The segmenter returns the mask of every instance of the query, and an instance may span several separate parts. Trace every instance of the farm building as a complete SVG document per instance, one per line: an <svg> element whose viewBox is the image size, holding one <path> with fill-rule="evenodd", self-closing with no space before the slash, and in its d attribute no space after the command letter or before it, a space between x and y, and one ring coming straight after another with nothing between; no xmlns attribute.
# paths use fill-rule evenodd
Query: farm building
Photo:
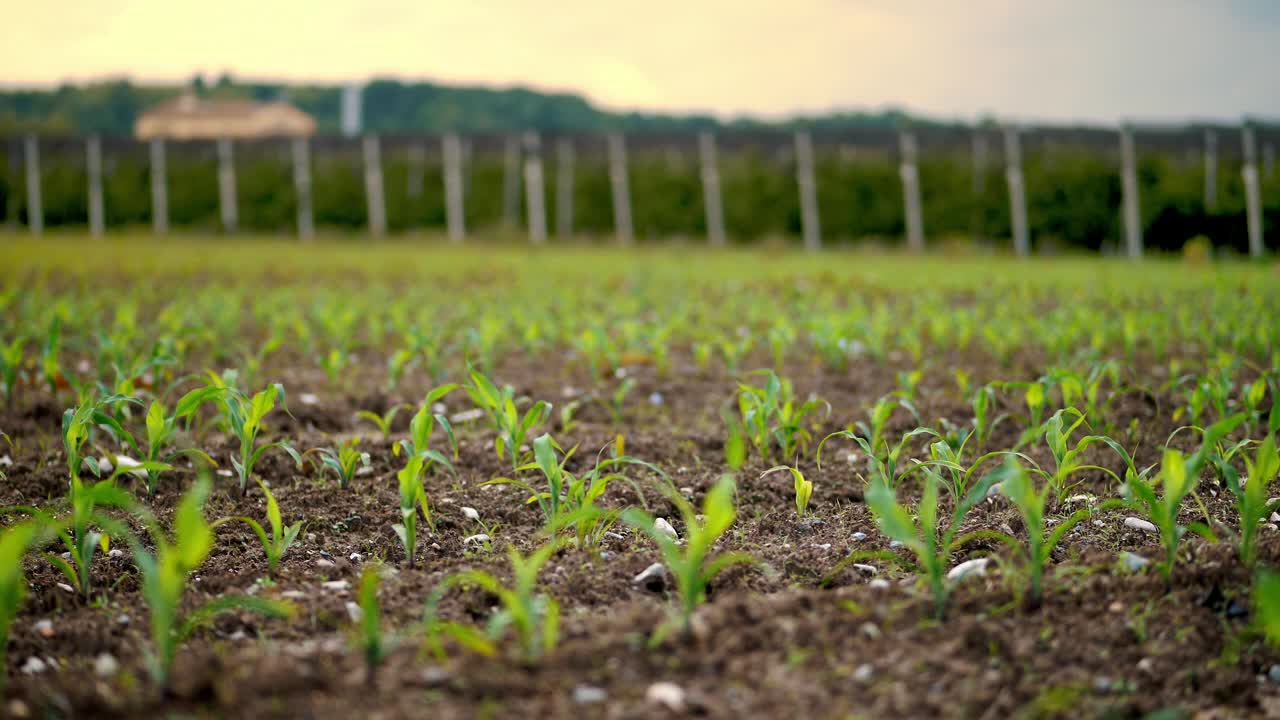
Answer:
<svg viewBox="0 0 1280 720"><path fill-rule="evenodd" d="M149 109L140 115L134 125L134 135L141 140L157 138L184 140L229 138L244 139L278 136L309 136L314 134L316 126L314 118L286 102L261 102L239 99L208 99L189 94L184 94Z"/></svg>

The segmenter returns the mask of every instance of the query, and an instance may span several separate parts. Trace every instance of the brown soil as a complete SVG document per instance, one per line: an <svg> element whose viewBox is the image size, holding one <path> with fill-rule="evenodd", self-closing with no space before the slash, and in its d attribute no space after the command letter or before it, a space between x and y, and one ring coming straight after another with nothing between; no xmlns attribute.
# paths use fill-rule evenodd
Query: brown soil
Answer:
<svg viewBox="0 0 1280 720"><path fill-rule="evenodd" d="M304 450L356 432L373 456L373 470L346 489L277 453L260 466L289 522L304 518L303 540L288 553L267 595L303 593L292 622L226 614L181 648L172 689L164 697L146 680L147 613L130 558L100 556L94 568L95 601L87 605L57 585L63 579L42 559L28 561L29 594L9 642L8 713L28 717L138 717L164 715L247 717L661 717L672 713L644 699L650 683L670 680L686 690L687 713L712 717L1135 717L1171 707L1204 717L1260 716L1280 712L1280 686L1264 677L1280 657L1248 631L1247 575L1229 544L1186 539L1171 589L1155 573L1127 571L1117 557L1123 550L1156 557L1156 538L1124 526L1125 511L1104 512L1070 533L1058 552L1042 607L1030 611L1021 602L1016 573L999 571L960 584L944 622L934 621L925 591L890 563L872 561L890 587L873 587L859 570L832 571L849 553L890 549L861 500L860 465L847 462L853 443L834 439L825 449L821 471L812 460L815 442L799 465L816 484L811 520L797 521L789 475L757 476L772 464L755 457L739 475L739 521L717 549L751 552L761 564L733 569L716 580L691 637L676 636L651 649L648 638L674 606L672 597L632 584L631 578L659 558L651 542L624 531L596 557L573 548L560 551L541 575L542 588L559 600L564 616L560 649L540 663L528 666L515 657L485 658L454 649L445 663L420 655L416 639L406 636L368 689L345 606L354 593L322 589L324 580L358 581L361 565L381 558L397 571L383 581L380 597L386 628L405 630L421 619L424 599L441 578L463 568L483 568L507 579L506 544L527 552L539 544L540 515L515 488L480 485L511 470L493 451L491 433L479 423L460 426L457 475L440 472L427 479L437 516L436 533L422 541L418 567L409 569L391 525L399 515L392 444L353 414L422 396L424 379L395 394L328 391L318 372L277 367L271 374L289 387L292 416L272 414L271 432ZM662 378L646 366L631 369L638 384L628 399L625 428L615 428L604 405L584 401L568 433L556 418L548 427L563 444L581 446L570 468L578 471L621 431L629 454L660 464L676 486L698 500L724 471L721 408L735 390L732 376L681 365ZM34 394L0 416L16 442L0 503L52 505L65 492L66 472L57 430L61 401ZM800 397L816 391L835 408L814 438L864 418L869 404L896 385L894 366L866 365L838 373L811 366L788 367ZM188 593L190 602L245 591L266 575L266 559L249 529L235 523L218 529L218 545ZM1174 396L1154 388L1116 394L1109 411L1118 437L1147 466L1173 429ZM564 404L571 389L601 388L580 368L514 358L495 375L524 394ZM967 423L972 416L947 372L937 371L922 381L917 403L924 424ZM231 479L222 478L205 514L265 516L261 492L240 496ZM999 498L976 508L964 528L1022 531L1017 513ZM483 621L493 598L461 592L448 595L441 612L453 621ZM1230 530L1234 511L1224 493L1206 480L1198 493L1213 520ZM171 511L192 474L172 472L153 503L162 518ZM495 538L492 550L464 545L463 537L486 531L462 515L462 506L474 507ZM1113 496L1114 484L1097 471L1080 474L1080 491ZM197 443L223 462L233 447L230 439L208 431ZM998 428L987 449L1012 447L1021 427L1011 420ZM1262 561L1280 562L1280 531L1263 529ZM981 358L946 357L935 362L986 375ZM30 676L19 670L31 655L56 660L56 668ZM645 503L674 521L673 507L648 483ZM102 652L119 660L120 672L99 678L92 665ZM1000 377L1029 376L1044 358L1021 358ZM604 690L604 702L579 704L573 690L584 685ZM637 502L630 487L616 483L608 496L616 504ZM1088 459L1122 473L1111 450L1096 450ZM900 412L891 425L892 438L916 426L916 420ZM382 387L378 372L353 377L347 387ZM974 544L952 560L996 552L999 548ZM446 399L452 413L470 408L460 391ZM1024 452L1045 463L1048 451L1033 444ZM48 618L54 635L37 634L33 624ZM321 396L314 406L299 401L308 389ZM393 434L403 433L409 416L401 412ZM1194 439L1182 434L1173 444L1189 448Z"/></svg>

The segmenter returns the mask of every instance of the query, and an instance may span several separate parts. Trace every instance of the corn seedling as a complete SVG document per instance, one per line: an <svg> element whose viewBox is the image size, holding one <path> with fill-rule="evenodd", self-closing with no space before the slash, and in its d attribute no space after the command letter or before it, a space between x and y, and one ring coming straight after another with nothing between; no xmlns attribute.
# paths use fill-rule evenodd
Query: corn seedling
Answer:
<svg viewBox="0 0 1280 720"><path fill-rule="evenodd" d="M366 684L371 688L376 685L376 672L385 659L390 649L391 641L384 633L381 624L381 615L378 594L380 579L379 568L373 564L368 564L363 569L358 589L357 604L360 610L359 615L356 638L365 660L366 674Z"/></svg>
<svg viewBox="0 0 1280 720"><path fill-rule="evenodd" d="M791 381L779 378L771 369L758 372L766 377L762 388L739 382L738 403L740 426L746 437L764 460L770 460L775 446L783 458L790 458L806 448L812 438L805 419L825 406L828 416L831 408L824 400L814 398L801 403L795 402Z"/></svg>
<svg viewBox="0 0 1280 720"><path fill-rule="evenodd" d="M348 488L357 472L362 468L370 468L370 454L359 450L360 437L351 437L336 447L310 449L303 455L316 454L319 458L320 467L325 469L332 470L338 479L342 489Z"/></svg>
<svg viewBox="0 0 1280 720"><path fill-rule="evenodd" d="M972 485L963 496L956 497L952 513L945 527L940 526L940 491L947 486L941 475L929 465L919 464L913 468L924 475L924 486L914 522L909 509L898 502L894 488L887 483L884 476L873 477L867 488L866 501L880 529L888 538L899 542L913 554L920 571L925 577L933 598L935 618L943 619L951 587L946 575L951 554L968 539L957 536L964 518L975 505L986 497L991 486L1004 479L1004 474L999 471L987 475ZM850 559L845 559L836 569L842 569Z"/></svg>
<svg viewBox="0 0 1280 720"><path fill-rule="evenodd" d="M899 474L898 463L908 443L914 438L922 436L939 437L938 433L930 428L919 427L903 435L896 444L890 447L885 440L881 438L882 448L880 453L875 452L873 442L849 430L837 431L826 436L819 444L816 455L816 461L820 470L823 447L828 440L839 437L853 440L865 453L868 470L872 479L881 478L891 487L895 487L907 470Z"/></svg>
<svg viewBox="0 0 1280 720"><path fill-rule="evenodd" d="M399 488L399 505L401 522L393 525L393 529L402 544L410 567L415 567L417 542L417 523L419 508L429 528L434 532L434 525L431 510L422 480L427 453L415 453L408 456L405 467L397 473Z"/></svg>
<svg viewBox="0 0 1280 720"><path fill-rule="evenodd" d="M232 455L232 463L236 471L242 496L247 493L248 481L253 475L254 469L265 453L271 449L280 449L289 454L300 469L302 462L301 455L286 441L278 441L257 445L257 438L262 426L263 419L275 408L277 401L288 413L283 385L272 384L251 398L232 386L222 386L216 397L224 424L240 443L239 459Z"/></svg>
<svg viewBox="0 0 1280 720"><path fill-rule="evenodd" d="M268 579L274 579L279 562L296 540L302 528L302 521L286 526L283 521L282 515L277 502L269 488L261 479L256 479L265 497L269 531L254 519L246 516L225 517L214 522L211 527L215 529L224 524L231 522L241 522L250 527L257 536L264 550L268 564Z"/></svg>
<svg viewBox="0 0 1280 720"><path fill-rule="evenodd" d="M4 664L7 654L7 647L11 626L19 611L27 591L27 582L23 570L23 560L31 546L37 543L41 532L40 523L33 520L18 523L6 528L0 536L0 665ZM0 671L0 689L2 689L8 673Z"/></svg>
<svg viewBox="0 0 1280 720"><path fill-rule="evenodd" d="M1255 616L1255 622L1257 629L1272 648L1280 648L1280 573L1270 570L1265 570L1258 573L1253 585L1252 594L1252 604Z"/></svg>
<svg viewBox="0 0 1280 720"><path fill-rule="evenodd" d="M517 409L513 387L505 386L501 391L483 374L474 368L469 371L470 381L464 388L475 405L484 411L496 433L494 445L498 457L509 459L514 470L521 465L524 454L522 448L527 437L538 429L551 416L552 406L544 401L535 402L521 417Z"/></svg>
<svg viewBox="0 0 1280 720"><path fill-rule="evenodd" d="M6 344L0 344L0 388L4 393L7 405L13 407L23 360L23 349L27 339L19 335Z"/></svg>
<svg viewBox="0 0 1280 720"><path fill-rule="evenodd" d="M757 562L752 556L735 552L723 553L710 557L716 542L725 534L736 519L734 500L735 484L732 476L725 475L706 494L699 514L693 505L672 488L667 488L668 499L680 510L686 530L686 542L681 544L657 527L655 518L647 512L634 508L626 509L621 516L622 521L648 535L658 547L665 566L673 576L679 599L679 610L672 623L687 635L691 633L693 613L705 600L709 584L718 574L732 565ZM655 641L660 641L670 627L664 626L655 635Z"/></svg>
<svg viewBox="0 0 1280 720"><path fill-rule="evenodd" d="M449 637L475 652L492 656L496 651L496 645L510 628L514 633L524 662L532 664L554 651L558 643L560 616L559 604L553 597L537 592L537 578L542 568L559 548L559 544L552 541L525 557L513 547L507 547L512 569L513 582L509 588L488 572L468 570L447 577L429 595L424 612L425 643L428 650L443 658L442 638ZM440 600L453 587L476 587L496 597L500 607L490 618L483 633L462 625L438 620L437 611Z"/></svg>
<svg viewBox="0 0 1280 720"><path fill-rule="evenodd" d="M181 617L180 612L189 577L205 560L213 548L215 534L203 516L203 505L211 487L207 476L201 476L179 503L174 515L172 539L156 526L151 527L155 548L154 552L135 540L133 554L142 575L142 593L149 610L152 646L146 653L146 664L152 680L158 688L167 688L170 672L178 647L197 629L223 611L245 610L273 617L290 617L294 611L290 604L259 597L225 595L208 602Z"/></svg>
<svg viewBox="0 0 1280 720"><path fill-rule="evenodd" d="M813 491L813 483L805 478L801 471L796 467L781 465L768 469L758 477L762 478L777 471L789 471L794 480L795 500L797 514L801 519L806 516L810 499Z"/></svg>
<svg viewBox="0 0 1280 720"><path fill-rule="evenodd" d="M362 410L356 413L357 417L368 421L375 425L384 438L389 440L391 435L391 428L395 418L401 410L407 406L400 404L396 404L389 408L385 413L381 414L368 410Z"/></svg>
<svg viewBox="0 0 1280 720"><path fill-rule="evenodd" d="M172 415L167 414L164 405L157 399L152 401L145 417L145 422L148 442L145 462L170 464L180 456L186 455L203 460L211 467L217 464L205 453L195 447L168 452L167 447L177 431L177 425L179 420L193 415L204 402L213 398L219 392L216 388L204 387L191 391L179 400ZM148 497L154 498L161 470L148 470L147 476Z"/></svg>
<svg viewBox="0 0 1280 720"><path fill-rule="evenodd" d="M1269 489L1280 473L1280 456L1277 452L1274 432L1271 432L1258 447L1252 459L1245 457L1246 473L1242 479L1231 464L1220 456L1215 456L1214 461L1225 484L1233 496L1240 523L1237 540L1237 548L1242 562L1251 570L1257 562L1257 531L1261 523L1280 507L1280 501L1273 502L1269 500Z"/></svg>
<svg viewBox="0 0 1280 720"><path fill-rule="evenodd" d="M636 382L634 378L626 377L622 381L609 397L607 407L611 415L613 423L615 427L621 427L624 423L624 409L627 396L634 389Z"/></svg>

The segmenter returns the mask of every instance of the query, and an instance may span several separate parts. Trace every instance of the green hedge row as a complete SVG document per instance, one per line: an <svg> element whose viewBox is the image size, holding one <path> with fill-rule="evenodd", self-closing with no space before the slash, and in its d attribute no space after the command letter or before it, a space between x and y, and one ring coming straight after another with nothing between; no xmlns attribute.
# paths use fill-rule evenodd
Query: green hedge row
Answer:
<svg viewBox="0 0 1280 720"><path fill-rule="evenodd" d="M1095 249L1118 245L1122 236L1120 180L1115 157L1089 150L1054 147L1027 151L1024 166L1032 237L1037 246ZM1203 168L1195 157L1141 153L1139 165L1144 240L1150 249L1179 249L1191 236L1206 235L1218 246L1247 249L1243 185L1239 169L1224 162L1219 175L1219 203L1214 213L1203 206ZM900 243L904 230L902 193L896 160L890 153L849 154L819 147L816 168L823 242L863 242ZM1004 244L1010 235L1008 195L1002 166L991 165L977 190L968 152L923 152L920 167L926 236L932 241L979 236ZM727 232L734 242L752 242L768 237L799 237L800 213L793 165L775 149L759 148L720 153L720 172ZM694 152L631 151L629 173L636 237L642 242L680 236L695 238L705 235L700 176ZM287 151L237 152L237 195L242 230L292 234L295 221L295 199ZM318 228L359 231L366 223L366 202L359 154L313 150L314 214ZM401 147L384 148L384 184L389 228L394 232L445 227L444 193L439 165L429 159L417 195L410 195L409 162ZM219 223L216 160L211 152L170 152L167 161L170 223L176 229L216 230ZM104 199L108 227L146 226L151 222L149 168L145 151L107 153ZM46 227L85 225L87 196L83 152L66 149L42 154L42 190ZM583 235L607 237L612 231L610 184L603 156L584 155L575 164L574 226ZM477 153L466 167L467 228L474 232L499 226L502 220L504 174L501 153ZM26 194L19 144L0 145L0 205L10 226L26 223ZM1276 248L1280 226L1280 177L1262 178L1268 245ZM548 222L553 233L556 226L556 170L554 153L548 152L545 170Z"/></svg>

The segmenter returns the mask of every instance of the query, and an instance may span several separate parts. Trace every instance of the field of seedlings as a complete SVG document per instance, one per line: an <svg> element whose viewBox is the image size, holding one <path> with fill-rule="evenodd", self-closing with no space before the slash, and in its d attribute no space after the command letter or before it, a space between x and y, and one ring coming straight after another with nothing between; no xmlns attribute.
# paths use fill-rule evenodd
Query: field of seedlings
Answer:
<svg viewBox="0 0 1280 720"><path fill-rule="evenodd" d="M1280 573L1280 458L1280 266L1182 259L1007 258L569 247L532 250L494 242L332 240L311 245L266 238L4 238L0 273L0 647L6 652L5 717L867 717L1238 717L1280 715Z"/></svg>

